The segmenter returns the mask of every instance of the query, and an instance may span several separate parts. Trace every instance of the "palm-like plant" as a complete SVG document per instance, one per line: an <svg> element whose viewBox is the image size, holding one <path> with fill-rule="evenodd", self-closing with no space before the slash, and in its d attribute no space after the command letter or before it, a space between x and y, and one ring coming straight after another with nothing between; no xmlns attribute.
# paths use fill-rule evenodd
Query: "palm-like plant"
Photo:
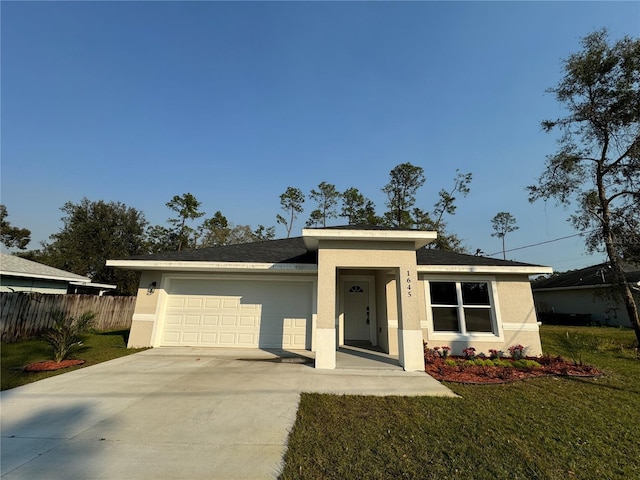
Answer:
<svg viewBox="0 0 640 480"><path fill-rule="evenodd" d="M51 345L53 360L58 363L67 358L74 349L82 345L82 336L93 324L96 314L90 311L85 312L78 318L71 317L61 310L54 310L50 312L54 324L44 333L44 339Z"/></svg>

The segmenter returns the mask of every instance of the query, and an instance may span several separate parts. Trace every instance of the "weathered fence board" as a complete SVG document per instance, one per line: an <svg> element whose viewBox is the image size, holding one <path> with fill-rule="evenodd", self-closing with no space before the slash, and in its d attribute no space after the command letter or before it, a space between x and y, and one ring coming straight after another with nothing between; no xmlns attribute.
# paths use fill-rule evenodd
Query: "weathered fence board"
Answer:
<svg viewBox="0 0 640 480"><path fill-rule="evenodd" d="M86 311L91 311L96 314L94 328L100 330L109 330L130 328L135 305L135 297L118 297L87 295L46 294L17 292L0 292L0 333L2 342L7 343L36 336L51 326L50 311L55 310L62 310L69 316L76 318Z"/></svg>

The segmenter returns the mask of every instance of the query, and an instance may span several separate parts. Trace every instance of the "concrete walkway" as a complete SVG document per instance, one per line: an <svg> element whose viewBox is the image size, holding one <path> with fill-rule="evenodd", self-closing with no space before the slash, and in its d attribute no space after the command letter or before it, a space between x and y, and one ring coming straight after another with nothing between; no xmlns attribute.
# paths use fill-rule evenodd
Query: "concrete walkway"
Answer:
<svg viewBox="0 0 640 480"><path fill-rule="evenodd" d="M338 369L330 371L313 369L311 352L300 352L283 362L269 352L250 350L154 349L71 372L1 393L1 479L250 479L273 478L279 474L288 433L295 420L300 392L370 395L428 395L455 396L451 391L424 373L403 371L391 363L372 367L371 359L348 352L338 358ZM348 367L348 361L360 362L359 368Z"/></svg>

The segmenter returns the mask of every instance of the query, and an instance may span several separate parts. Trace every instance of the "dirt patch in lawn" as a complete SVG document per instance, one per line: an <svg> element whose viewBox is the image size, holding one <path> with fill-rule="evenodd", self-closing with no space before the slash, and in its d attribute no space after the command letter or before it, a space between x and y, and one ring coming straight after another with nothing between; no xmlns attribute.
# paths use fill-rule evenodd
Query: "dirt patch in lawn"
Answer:
<svg viewBox="0 0 640 480"><path fill-rule="evenodd" d="M26 372L36 372L51 371L70 367L84 364L86 360L68 359L60 362L55 362L51 360L34 363L26 366L22 369Z"/></svg>
<svg viewBox="0 0 640 480"><path fill-rule="evenodd" d="M526 358L530 366L514 366L519 364L506 358L501 361L507 364L498 366L488 365L477 365L473 362L459 357L451 357L447 359L435 358L428 359L425 365L425 371L437 380L467 384L500 384L544 376L564 376L597 377L603 373L593 366L576 364L561 357L546 357Z"/></svg>

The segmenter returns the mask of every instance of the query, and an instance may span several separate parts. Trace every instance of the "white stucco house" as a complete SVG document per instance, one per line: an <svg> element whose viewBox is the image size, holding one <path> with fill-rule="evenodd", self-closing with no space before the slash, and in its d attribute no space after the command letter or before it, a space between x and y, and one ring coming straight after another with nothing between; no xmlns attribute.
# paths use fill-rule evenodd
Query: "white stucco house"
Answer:
<svg viewBox="0 0 640 480"><path fill-rule="evenodd" d="M504 349L516 344L526 345L528 354L541 354L541 347L529 275L552 272L548 267L453 253L423 248L437 237L435 232L348 226L304 229L300 237L109 260L107 266L142 271L128 347L167 347L178 346L255 348L260 349L314 350L316 368L335 369L337 348L350 342L369 343L396 357L405 370L424 370L423 340L431 346L449 345L458 354L468 345L485 352L491 348Z"/></svg>

